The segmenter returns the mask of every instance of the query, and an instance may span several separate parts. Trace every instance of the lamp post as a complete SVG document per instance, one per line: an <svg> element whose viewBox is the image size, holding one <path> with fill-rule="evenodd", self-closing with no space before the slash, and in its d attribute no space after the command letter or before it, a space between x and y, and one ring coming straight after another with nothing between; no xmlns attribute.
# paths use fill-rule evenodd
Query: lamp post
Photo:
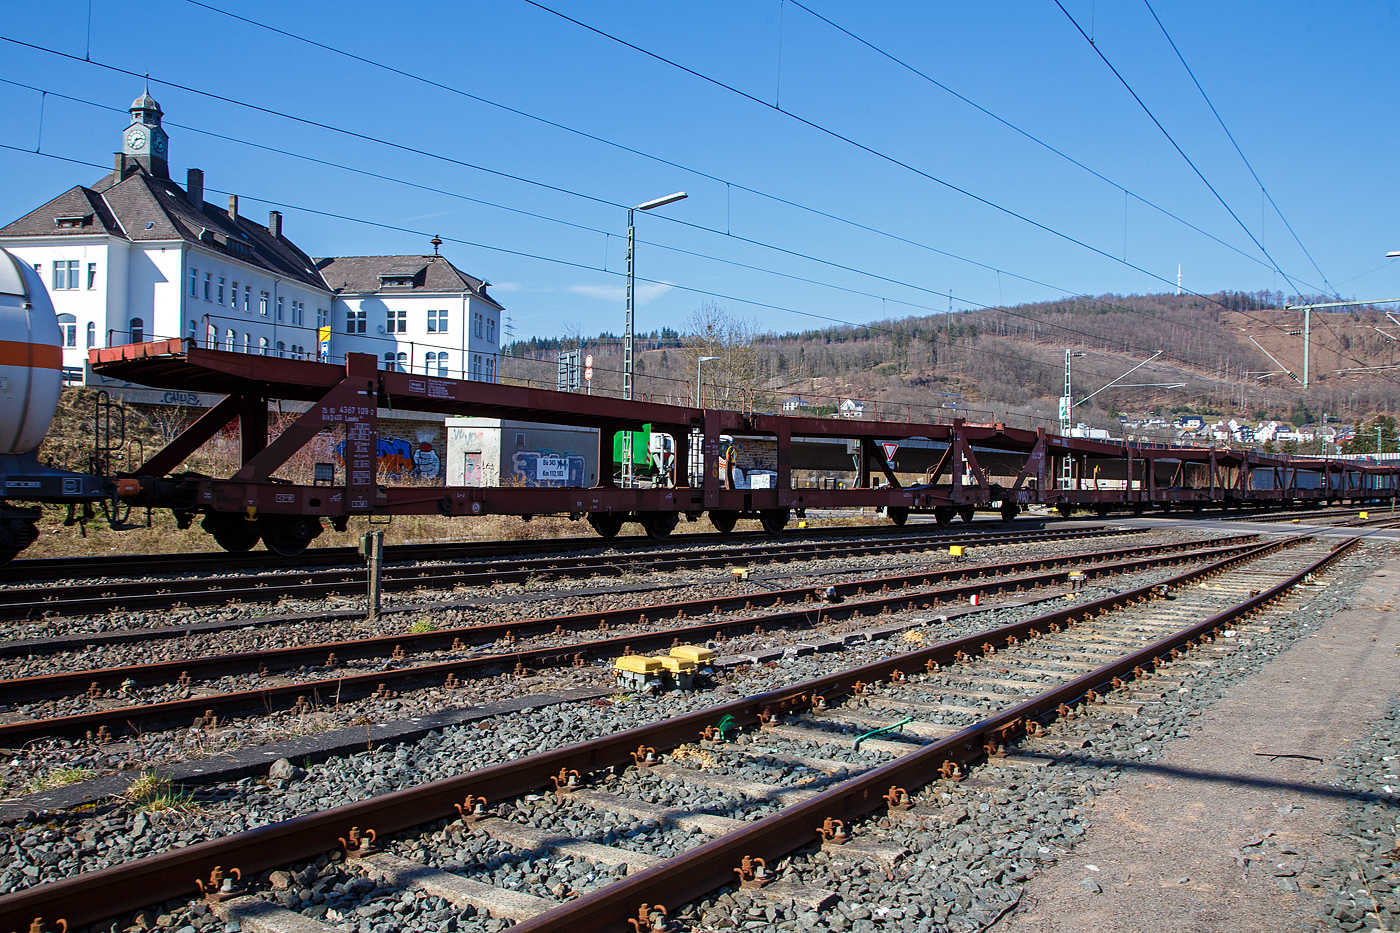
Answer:
<svg viewBox="0 0 1400 933"><path fill-rule="evenodd" d="M633 396L634 368L634 345L635 239L634 214L636 210L647 211L685 199L687 195L684 191L644 202L628 209L624 344L623 393L624 400L631 400ZM633 485L633 431L627 430L624 436L623 486L629 488Z"/></svg>
<svg viewBox="0 0 1400 933"><path fill-rule="evenodd" d="M721 358L713 356L701 356L697 360L696 408L703 408L703 382L702 367L704 362L714 361Z"/></svg>
<svg viewBox="0 0 1400 933"><path fill-rule="evenodd" d="M670 195L648 201L628 209L628 229L627 233L624 350L623 394L624 400L631 400L633 395L634 358L635 270L635 239L634 216L635 211L647 211L685 199L688 195L684 192L677 192Z"/></svg>

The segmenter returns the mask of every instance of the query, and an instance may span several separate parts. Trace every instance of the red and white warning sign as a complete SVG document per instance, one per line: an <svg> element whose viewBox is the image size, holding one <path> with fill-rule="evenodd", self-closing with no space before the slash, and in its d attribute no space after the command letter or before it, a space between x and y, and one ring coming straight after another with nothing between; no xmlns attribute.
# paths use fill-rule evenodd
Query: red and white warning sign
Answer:
<svg viewBox="0 0 1400 933"><path fill-rule="evenodd" d="M895 456L899 446L898 442L887 441L880 443L887 461L893 466Z"/></svg>
<svg viewBox="0 0 1400 933"><path fill-rule="evenodd" d="M589 381L591 381L593 374L593 356L589 353L585 358L585 371L584 378Z"/></svg>

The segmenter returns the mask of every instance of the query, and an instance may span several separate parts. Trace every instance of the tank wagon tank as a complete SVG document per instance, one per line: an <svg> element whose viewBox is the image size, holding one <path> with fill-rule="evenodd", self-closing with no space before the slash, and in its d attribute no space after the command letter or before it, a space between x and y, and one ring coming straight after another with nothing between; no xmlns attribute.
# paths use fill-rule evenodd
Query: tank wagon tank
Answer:
<svg viewBox="0 0 1400 933"><path fill-rule="evenodd" d="M33 506L39 503L82 503L114 497L115 483L107 479L41 465L37 452L49 429L58 407L62 386L62 353L60 329L48 292L35 270L0 248L0 564L12 558L37 538L40 509Z"/></svg>

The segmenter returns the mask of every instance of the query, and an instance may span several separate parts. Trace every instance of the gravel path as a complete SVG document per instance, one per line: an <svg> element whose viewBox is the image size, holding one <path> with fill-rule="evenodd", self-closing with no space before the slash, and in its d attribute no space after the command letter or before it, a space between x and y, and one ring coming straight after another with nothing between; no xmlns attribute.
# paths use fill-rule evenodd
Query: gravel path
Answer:
<svg viewBox="0 0 1400 933"><path fill-rule="evenodd" d="M1371 860L1396 840L1364 832L1364 845L1333 835L1352 796L1338 779L1337 767L1372 793L1383 793L1385 756L1395 754L1395 735L1368 738L1368 722L1382 716L1396 687L1396 647L1400 642L1400 615L1392 610L1400 564L1392 548L1367 547L1374 574L1355 570L1299 599L1307 607L1247 626L1253 649L1267 645L1281 660L1248 678L1238 673L1219 702L1171 731L1183 738L1093 803L1090 813L1096 825L1070 859L1030 883L1022 907L1002 925L1008 930L1182 931L1266 929L1306 929L1322 903L1343 930L1356 930L1368 903L1358 907L1359 875L1381 888L1394 865ZM1365 805L1350 821L1357 828L1376 829L1387 817L1393 830L1397 796ZM1131 746L1095 743L1079 757L1101 767L1131 754ZM1243 667L1243 646L1229 661L1229 668ZM1359 585L1347 586L1346 577L1362 577Z"/></svg>

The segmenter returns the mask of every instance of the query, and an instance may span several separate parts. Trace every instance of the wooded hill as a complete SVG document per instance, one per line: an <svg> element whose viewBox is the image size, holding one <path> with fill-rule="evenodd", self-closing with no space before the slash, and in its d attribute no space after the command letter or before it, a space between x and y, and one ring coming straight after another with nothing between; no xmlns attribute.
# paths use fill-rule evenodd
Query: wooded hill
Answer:
<svg viewBox="0 0 1400 933"><path fill-rule="evenodd" d="M1400 391L1400 369L1371 369L1396 366L1400 329L1381 310L1357 308L1312 312L1309 389L1302 389L1303 359L1302 312L1283 308L1301 300L1264 292L1216 294L1209 299L1172 295L1107 295L1031 304L986 311L965 311L782 334L760 332L734 313L712 303L702 303L686 326L637 337L637 394L694 400L697 357L719 357L704 364L706 403L726 408L749 396L760 410L777 411L795 395L824 413L846 398L923 406L970 409L972 416L1055 419L1063 386L1065 349L1075 351L1073 388L1076 399L1082 399L1161 349L1163 354L1122 381L1129 384L1184 383L1183 388L1109 388L1075 410L1077 421L1108 427L1118 413L1197 413L1246 419L1283 418L1304 408L1349 422L1394 410ZM557 351L579 345L594 356L594 390L614 394L621 386L621 340L610 334L585 339L574 334L558 340L534 340L511 345L501 370L503 377L554 383Z"/></svg>

